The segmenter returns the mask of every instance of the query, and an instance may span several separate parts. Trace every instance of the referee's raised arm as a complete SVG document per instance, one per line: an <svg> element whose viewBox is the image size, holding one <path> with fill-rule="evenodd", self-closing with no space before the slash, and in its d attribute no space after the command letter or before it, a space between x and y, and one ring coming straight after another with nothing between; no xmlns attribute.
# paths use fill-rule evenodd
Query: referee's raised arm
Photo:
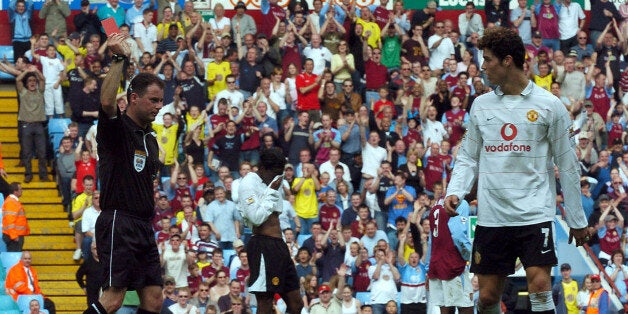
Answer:
<svg viewBox="0 0 628 314"><path fill-rule="evenodd" d="M130 49L125 41L126 36L121 34L112 34L107 40L107 45L113 53L113 59L108 73L104 80L101 91L101 101L102 109L108 117L112 117L116 116L117 110L117 106L116 97L118 89L119 88L125 59L127 59L130 54Z"/></svg>

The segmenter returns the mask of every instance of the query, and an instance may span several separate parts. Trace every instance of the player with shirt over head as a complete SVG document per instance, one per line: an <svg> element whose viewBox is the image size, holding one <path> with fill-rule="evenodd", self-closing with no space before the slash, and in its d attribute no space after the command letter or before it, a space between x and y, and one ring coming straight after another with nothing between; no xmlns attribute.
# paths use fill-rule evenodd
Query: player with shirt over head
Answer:
<svg viewBox="0 0 628 314"><path fill-rule="evenodd" d="M456 208L463 197L469 193L476 179L478 180L478 220L473 247L471 271L478 275L480 288L478 313L499 313L501 297L506 276L513 273L516 259L520 258L526 270L532 313L555 313L552 299L550 270L557 262L552 229L555 211L555 182L553 167L558 166L566 213L565 219L569 227L570 242L575 237L577 247L589 240L586 217L582 208L579 186L579 169L570 130L572 123L568 113L559 99L547 91L533 84L524 74L525 50L522 40L514 29L498 28L486 31L479 43L479 49L483 49L484 62L482 67L490 82L498 86L494 91L476 98L470 114L470 121L459 152L455 168L447 192L445 206L449 216L457 216Z"/></svg>
<svg viewBox="0 0 628 314"><path fill-rule="evenodd" d="M253 229L253 235L247 244L247 250L250 269L249 287L248 291L256 295L259 313L273 313L273 294L278 293L286 302L289 313L300 313L303 306L299 288L299 278L289 250L282 238L279 217L283 209L283 197L279 188L283 180L283 173L286 162L283 152L278 147L261 151L259 169L257 173L253 172L248 173L242 180L239 187L239 197L238 208L245 223Z"/></svg>

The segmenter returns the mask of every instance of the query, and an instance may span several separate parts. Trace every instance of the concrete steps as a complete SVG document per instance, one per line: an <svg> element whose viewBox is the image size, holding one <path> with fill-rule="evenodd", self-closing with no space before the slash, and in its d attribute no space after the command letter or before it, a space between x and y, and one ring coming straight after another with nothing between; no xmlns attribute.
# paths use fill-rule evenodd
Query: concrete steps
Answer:
<svg viewBox="0 0 628 314"><path fill-rule="evenodd" d="M64 212L60 197L55 182L39 182L36 174L33 181L27 184L23 184L24 193L22 199L31 231L31 235L25 238L24 249L31 251L33 258L33 263L38 273L41 287L44 294L55 302L58 314L81 314L86 307L86 297L76 282L75 274L79 264L72 259L72 255L76 247L73 236L73 231L68 224L67 213ZM9 182L15 181L22 182L24 168L15 166L19 163L19 145L17 135L17 101L14 87L3 86L4 91L0 90L0 142L2 142L2 155ZM33 165L36 170L37 161L33 159Z"/></svg>

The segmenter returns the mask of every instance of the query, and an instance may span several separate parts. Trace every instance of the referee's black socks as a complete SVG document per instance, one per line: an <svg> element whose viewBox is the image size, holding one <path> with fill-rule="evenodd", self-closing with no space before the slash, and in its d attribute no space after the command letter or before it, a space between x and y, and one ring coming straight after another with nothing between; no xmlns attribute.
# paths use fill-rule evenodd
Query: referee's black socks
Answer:
<svg viewBox="0 0 628 314"><path fill-rule="evenodd" d="M88 308L88 309L83 312L83 314L107 314L107 311L99 301L95 301L97 302L91 304Z"/></svg>

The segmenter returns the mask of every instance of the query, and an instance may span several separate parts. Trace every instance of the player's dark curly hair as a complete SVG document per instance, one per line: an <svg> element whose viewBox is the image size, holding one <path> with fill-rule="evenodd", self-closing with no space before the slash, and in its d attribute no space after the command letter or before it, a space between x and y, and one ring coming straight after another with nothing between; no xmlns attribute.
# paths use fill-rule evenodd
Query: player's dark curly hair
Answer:
<svg viewBox="0 0 628 314"><path fill-rule="evenodd" d="M270 184L274 177L283 173L286 162L285 156L283 152L280 148L274 147L272 148L263 150L260 154L260 158L259 169L258 174L262 180L266 184Z"/></svg>
<svg viewBox="0 0 628 314"><path fill-rule="evenodd" d="M509 55L511 56L514 64L517 68L523 70L523 65L525 61L525 57L526 51L522 39L515 30L501 27L494 28L485 30L483 37L478 41L478 49L488 49L501 61Z"/></svg>

